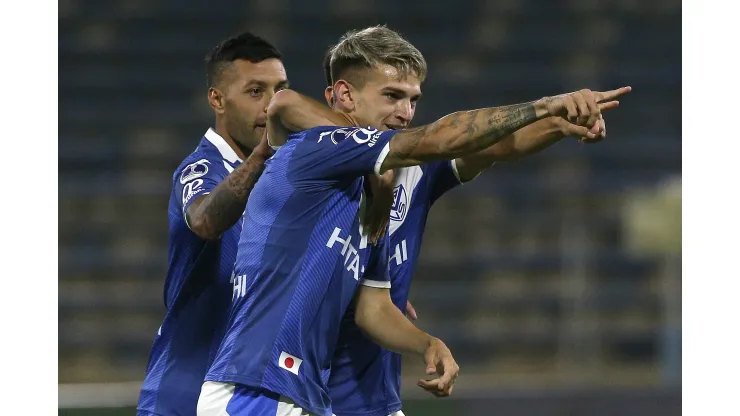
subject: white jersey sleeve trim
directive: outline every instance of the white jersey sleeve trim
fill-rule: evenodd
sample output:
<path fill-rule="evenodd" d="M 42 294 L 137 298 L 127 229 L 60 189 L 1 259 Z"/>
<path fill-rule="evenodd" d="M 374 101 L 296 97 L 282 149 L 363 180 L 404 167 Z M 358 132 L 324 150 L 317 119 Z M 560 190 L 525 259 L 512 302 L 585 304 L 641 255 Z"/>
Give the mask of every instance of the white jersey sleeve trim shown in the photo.
<path fill-rule="evenodd" d="M 479 177 L 482 172 L 480 172 L 474 176 L 474 177 L 467 181 L 465 181 L 461 180 L 458 169 L 456 163 L 456 159 L 452 159 L 451 161 L 450 159 L 450 166 L 453 173 L 456 178 L 460 184 L 464 184 L 473 180 L 474 180 Z"/>
<path fill-rule="evenodd" d="M 390 289 L 391 287 L 391 282 L 389 281 L 380 281 L 374 280 L 362 279 L 360 282 L 361 285 L 370 287 L 386 289 Z"/>
<path fill-rule="evenodd" d="M 188 222 L 187 217 L 186 208 L 190 206 L 189 203 L 187 206 L 183 206 L 182 212 L 184 221 L 187 227 L 192 231 L 193 231 L 192 228 Z M 204 192 L 204 193 L 197 195 L 197 197 L 196 199 L 207 195 L 211 193 L 209 192 Z"/>
<path fill-rule="evenodd" d="M 275 151 L 276 151 L 281 147 L 283 146 L 279 145 L 273 145 L 271 142 L 269 134 L 267 136 L 267 142 L 270 147 Z"/>
<path fill-rule="evenodd" d="M 374 168 L 374 172 L 378 175 L 380 175 L 380 169 L 382 165 L 390 150 L 390 142 L 386 143 L 384 147 L 380 153 L 377 160 L 376 160 Z"/>

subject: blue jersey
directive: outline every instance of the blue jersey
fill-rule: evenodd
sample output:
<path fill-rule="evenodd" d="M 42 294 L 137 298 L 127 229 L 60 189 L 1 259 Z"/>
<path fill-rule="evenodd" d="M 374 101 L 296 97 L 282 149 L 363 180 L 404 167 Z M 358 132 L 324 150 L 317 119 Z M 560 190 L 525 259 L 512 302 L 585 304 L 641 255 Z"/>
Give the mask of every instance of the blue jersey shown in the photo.
<path fill-rule="evenodd" d="M 240 384 L 271 391 L 288 397 L 304 409 L 317 415 L 331 415 L 331 405 L 326 384 L 342 318 L 359 284 L 389 288 L 387 244 L 369 245 L 358 218 L 364 204 L 364 175 L 377 172 L 389 150 L 389 142 L 395 131 L 381 132 L 374 129 L 319 127 L 292 136 L 271 158 L 249 198 L 235 266 L 236 280 L 228 329 L 206 380 Z"/>
<path fill-rule="evenodd" d="M 205 241 L 192 232 L 186 222 L 185 212 L 193 201 L 213 190 L 241 161 L 220 135 L 209 129 L 196 149 L 178 167 L 173 176 L 173 185 L 169 203 L 169 250 L 168 271 L 165 283 L 164 300 L 167 313 L 154 341 L 138 405 L 139 414 L 172 415 L 194 415 L 204 377 L 222 337 L 228 317 L 228 303 L 231 299 L 232 287 L 230 281 L 236 256 L 241 221 L 223 234 L 218 241 Z"/>
<path fill-rule="evenodd" d="M 333 412 L 338 416 L 386 416 L 401 409 L 400 389 L 401 375 L 401 356 L 384 349 L 375 344 L 363 335 L 354 323 L 353 315 L 350 309 L 343 322 L 333 362 L 329 386 Z M 405 312 L 413 272 L 419 255 L 428 213 L 435 200 L 445 192 L 460 184 L 454 161 L 439 161 L 423 165 L 398 169 L 389 226 L 390 238 L 390 255 L 391 297 L 398 308 Z"/>

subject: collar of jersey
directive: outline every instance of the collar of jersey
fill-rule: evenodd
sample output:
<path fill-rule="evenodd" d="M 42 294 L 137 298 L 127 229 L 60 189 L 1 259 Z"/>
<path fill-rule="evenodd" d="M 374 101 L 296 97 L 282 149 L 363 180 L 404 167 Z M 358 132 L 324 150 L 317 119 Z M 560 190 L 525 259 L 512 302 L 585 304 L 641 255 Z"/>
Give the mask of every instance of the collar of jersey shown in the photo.
<path fill-rule="evenodd" d="M 238 162 L 241 163 L 242 161 L 237 155 L 234 151 L 222 137 L 211 128 L 209 128 L 205 134 L 204 137 L 218 149 L 224 160 L 228 161 L 228 162 L 233 164 Z"/>

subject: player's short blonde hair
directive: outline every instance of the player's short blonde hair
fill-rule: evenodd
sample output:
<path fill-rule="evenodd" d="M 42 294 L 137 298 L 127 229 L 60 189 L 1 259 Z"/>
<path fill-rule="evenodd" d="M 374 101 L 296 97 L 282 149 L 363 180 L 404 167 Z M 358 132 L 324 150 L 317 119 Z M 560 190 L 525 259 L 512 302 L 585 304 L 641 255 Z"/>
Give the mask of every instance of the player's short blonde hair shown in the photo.
<path fill-rule="evenodd" d="M 427 74 L 427 64 L 420 51 L 398 33 L 384 26 L 373 26 L 358 31 L 353 29 L 342 36 L 337 44 L 329 50 L 330 58 L 329 63 L 331 78 L 334 82 L 340 79 L 346 79 L 359 87 L 363 84 L 362 70 L 369 69 L 375 66 L 383 64 L 391 65 L 398 70 L 401 76 L 415 75 L 420 81 L 424 80 Z"/>

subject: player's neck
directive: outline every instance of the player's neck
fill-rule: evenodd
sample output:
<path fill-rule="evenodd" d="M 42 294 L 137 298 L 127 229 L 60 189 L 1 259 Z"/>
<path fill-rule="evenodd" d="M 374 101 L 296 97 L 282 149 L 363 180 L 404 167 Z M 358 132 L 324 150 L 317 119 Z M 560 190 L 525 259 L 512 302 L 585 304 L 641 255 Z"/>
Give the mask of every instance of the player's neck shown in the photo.
<path fill-rule="evenodd" d="M 337 113 L 344 117 L 351 126 L 360 126 L 360 124 L 356 117 L 353 116 L 348 113 L 343 111 L 339 109 L 335 106 L 336 107 L 332 107 L 332 110 Z"/>
<path fill-rule="evenodd" d="M 241 160 L 244 161 L 251 154 L 253 149 L 247 147 L 242 145 L 235 140 L 230 136 L 225 128 L 217 119 L 216 123 L 215 128 L 216 133 L 220 135 L 224 140 L 232 149 Z"/>

